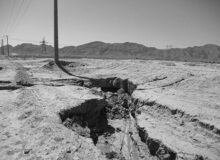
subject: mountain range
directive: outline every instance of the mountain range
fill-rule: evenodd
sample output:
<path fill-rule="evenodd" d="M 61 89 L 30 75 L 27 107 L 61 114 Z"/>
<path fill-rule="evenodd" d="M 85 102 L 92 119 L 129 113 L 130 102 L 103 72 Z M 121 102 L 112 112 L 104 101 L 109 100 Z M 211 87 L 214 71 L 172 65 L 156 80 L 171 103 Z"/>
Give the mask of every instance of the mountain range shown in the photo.
<path fill-rule="evenodd" d="M 89 43 L 78 46 L 67 46 L 59 49 L 59 53 L 60 57 L 86 58 L 93 58 L 128 59 L 151 59 L 162 60 L 185 61 L 192 61 L 207 62 L 211 62 L 220 63 L 220 46 L 212 44 L 209 44 L 201 46 L 197 46 L 185 48 L 158 49 L 153 47 L 147 47 L 141 44 L 128 42 L 122 43 L 106 43 L 98 41 Z M 52 46 L 46 45 L 46 53 L 42 53 L 42 46 L 29 43 L 25 43 L 15 46 L 9 46 L 10 54 L 15 56 L 36 57 L 53 57 L 54 48 Z M 6 46 L 4 46 L 5 54 L 7 53 Z"/>

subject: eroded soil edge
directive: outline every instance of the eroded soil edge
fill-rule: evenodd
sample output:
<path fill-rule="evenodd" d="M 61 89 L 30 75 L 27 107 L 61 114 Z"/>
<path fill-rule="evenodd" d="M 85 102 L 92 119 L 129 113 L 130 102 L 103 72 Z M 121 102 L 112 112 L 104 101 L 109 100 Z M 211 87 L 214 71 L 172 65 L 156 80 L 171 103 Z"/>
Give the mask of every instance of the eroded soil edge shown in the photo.
<path fill-rule="evenodd" d="M 136 114 L 138 114 L 138 110 L 141 106 L 139 101 L 131 96 L 136 87 L 133 83 L 128 80 L 123 80 L 119 78 L 114 77 L 112 78 L 95 80 L 91 81 L 89 87 L 92 87 L 93 94 L 98 94 L 104 98 L 100 100 L 95 99 L 89 100 L 85 102 L 78 106 L 68 110 L 64 110 L 60 112 L 60 116 L 62 121 L 65 126 L 82 136 L 87 137 L 92 139 L 95 146 L 100 149 L 102 153 L 109 159 L 160 159 L 173 160 L 177 158 L 177 154 L 173 150 L 166 146 L 160 141 L 152 138 L 148 136 L 147 131 L 143 128 L 139 127 L 136 121 Z"/>

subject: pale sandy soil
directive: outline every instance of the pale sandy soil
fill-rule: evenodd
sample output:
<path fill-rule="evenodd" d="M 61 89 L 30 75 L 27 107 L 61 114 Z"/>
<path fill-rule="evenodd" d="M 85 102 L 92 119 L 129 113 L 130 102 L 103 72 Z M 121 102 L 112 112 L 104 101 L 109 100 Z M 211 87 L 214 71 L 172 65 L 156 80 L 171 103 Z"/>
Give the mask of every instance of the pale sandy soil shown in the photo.
<path fill-rule="evenodd" d="M 99 78 L 118 77 L 124 79 L 128 79 L 138 85 L 132 95 L 133 99 L 137 99 L 139 106 L 135 114 L 135 118 L 129 121 L 125 120 L 109 121 L 109 124 L 115 128 L 123 128 L 124 133 L 113 133 L 114 137 L 122 139 L 124 145 L 121 149 L 125 159 L 166 159 L 165 155 L 161 158 L 158 152 L 162 152 L 159 148 L 164 145 L 178 155 L 174 159 L 197 159 L 201 158 L 205 159 L 218 160 L 220 156 L 220 64 L 175 62 L 161 61 L 127 60 L 109 60 L 87 59 L 73 59 L 67 61 L 76 62 L 83 65 L 78 65 L 66 68 L 73 74 L 93 78 Z M 24 87 L 14 90 L 2 89 L 0 92 L 0 159 L 4 160 L 17 159 L 103 159 L 107 158 L 112 159 L 117 159 L 117 157 L 110 158 L 103 155 L 100 149 L 101 143 L 98 143 L 96 147 L 90 138 L 81 136 L 67 128 L 63 125 L 59 116 L 60 110 L 67 110 L 78 106 L 87 100 L 94 99 L 100 101 L 104 98 L 93 93 L 92 89 L 75 85 L 56 82 L 51 80 L 78 78 L 67 75 L 55 67 L 44 67 L 49 61 L 45 59 L 29 60 L 0 60 L 0 82 L 0 86 L 10 85 L 3 81 L 13 82 L 16 73 L 16 69 L 22 66 L 26 68 L 28 73 L 33 81 L 34 85 L 29 87 Z M 135 149 L 129 147 L 130 140 L 124 140 L 131 131 L 135 132 L 131 126 L 141 129 L 145 134 L 134 140 L 139 145 L 145 145 L 142 137 L 146 137 L 146 147 L 149 153 L 143 156 L 140 154 L 135 157 L 131 154 Z M 148 143 L 151 139 L 159 144 L 154 152 Z M 112 141 L 113 146 L 120 146 L 122 141 Z M 86 112 L 87 109 L 78 109 L 82 112 Z M 146 150 L 140 151 L 140 147 L 138 152 L 143 154 Z M 104 139 L 104 137 L 100 137 L 100 142 Z M 137 135 L 133 132 L 134 138 Z M 97 106 L 93 106 L 95 111 Z"/>

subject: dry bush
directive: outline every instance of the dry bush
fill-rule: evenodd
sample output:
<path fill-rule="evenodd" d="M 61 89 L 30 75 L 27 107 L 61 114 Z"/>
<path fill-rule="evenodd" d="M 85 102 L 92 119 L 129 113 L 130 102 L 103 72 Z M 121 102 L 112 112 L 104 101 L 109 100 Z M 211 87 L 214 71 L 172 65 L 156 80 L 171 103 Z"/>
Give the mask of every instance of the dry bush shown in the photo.
<path fill-rule="evenodd" d="M 14 79 L 14 83 L 17 85 L 27 86 L 31 86 L 32 84 L 32 80 L 31 82 L 30 76 L 26 71 L 24 68 L 19 68 L 17 71 L 17 72 Z"/>

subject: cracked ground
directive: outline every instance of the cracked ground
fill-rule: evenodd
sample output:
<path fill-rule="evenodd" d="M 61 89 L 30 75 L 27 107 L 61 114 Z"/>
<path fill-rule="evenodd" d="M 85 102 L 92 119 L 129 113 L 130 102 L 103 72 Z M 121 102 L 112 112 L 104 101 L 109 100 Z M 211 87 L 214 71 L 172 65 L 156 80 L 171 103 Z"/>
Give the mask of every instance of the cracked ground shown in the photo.
<path fill-rule="evenodd" d="M 220 77 L 220 64 L 199 63 L 175 62 L 144 60 L 110 60 L 88 59 L 74 59 L 64 60 L 63 66 L 72 73 L 84 77 L 88 77 L 93 80 L 77 78 L 64 73 L 49 59 L 1 59 L 0 65 L 0 160 L 29 159 L 102 159 L 161 159 L 165 160 L 184 159 L 198 160 L 203 159 L 218 160 L 220 156 Z"/>

